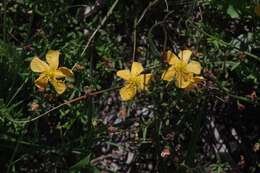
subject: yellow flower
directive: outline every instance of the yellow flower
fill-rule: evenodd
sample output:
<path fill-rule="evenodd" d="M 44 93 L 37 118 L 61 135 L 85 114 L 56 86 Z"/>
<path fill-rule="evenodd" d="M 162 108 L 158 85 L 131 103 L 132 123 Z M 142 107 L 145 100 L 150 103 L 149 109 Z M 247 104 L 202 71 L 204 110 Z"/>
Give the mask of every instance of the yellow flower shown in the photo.
<path fill-rule="evenodd" d="M 33 72 L 41 73 L 39 77 L 35 81 L 35 85 L 39 88 L 46 88 L 46 87 L 49 81 L 51 83 L 58 94 L 62 94 L 65 91 L 66 87 L 63 78 L 67 77 L 71 77 L 73 76 L 73 72 L 69 69 L 65 67 L 58 67 L 59 65 L 59 58 L 60 52 L 55 50 L 49 50 L 46 55 L 46 59 L 47 63 L 41 60 L 37 57 L 34 57 L 30 63 L 30 67 Z"/>
<path fill-rule="evenodd" d="M 170 65 L 170 66 L 162 75 L 162 79 L 167 81 L 171 81 L 174 80 L 177 87 L 181 88 L 185 88 L 192 84 L 192 83 L 197 81 L 196 79 L 198 76 L 195 78 L 194 79 L 194 75 L 199 75 L 201 72 L 201 66 L 199 62 L 191 60 L 190 62 L 190 58 L 193 53 L 189 50 L 184 50 L 179 52 L 178 56 L 175 55 L 175 54 L 170 51 L 167 52 L 167 61 Z"/>
<path fill-rule="evenodd" d="M 147 90 L 147 86 L 150 80 L 152 75 L 150 74 L 141 74 L 144 70 L 142 64 L 137 62 L 133 62 L 131 69 L 131 71 L 127 70 L 121 70 L 117 71 L 117 76 L 125 80 L 125 85 L 124 87 L 120 89 L 120 95 L 122 100 L 125 101 L 131 100 L 136 94 L 137 93 L 143 90 Z"/>
<path fill-rule="evenodd" d="M 189 90 L 193 89 L 195 85 L 201 82 L 206 80 L 204 77 L 200 76 L 196 76 L 194 77 L 193 77 L 191 82 L 185 89 Z"/>

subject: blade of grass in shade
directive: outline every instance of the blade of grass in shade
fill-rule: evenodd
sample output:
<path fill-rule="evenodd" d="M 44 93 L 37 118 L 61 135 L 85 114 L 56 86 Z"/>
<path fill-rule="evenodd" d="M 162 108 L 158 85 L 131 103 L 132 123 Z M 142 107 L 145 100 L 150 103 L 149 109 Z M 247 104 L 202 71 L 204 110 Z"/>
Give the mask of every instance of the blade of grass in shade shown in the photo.
<path fill-rule="evenodd" d="M 7 34 L 6 30 L 7 24 L 6 26 L 7 12 L 7 0 L 3 0 L 3 11 L 4 9 L 3 16 L 3 26 L 2 30 L 3 34 L 3 39 L 5 43 L 7 40 Z"/>
<path fill-rule="evenodd" d="M 16 91 L 9 101 L 8 100 L 7 106 L 9 106 L 9 105 L 19 93 L 27 82 L 28 80 L 28 78 L 25 79 L 25 80 L 21 85 Z"/>
<path fill-rule="evenodd" d="M 187 153 L 185 160 L 186 164 L 191 167 L 194 166 L 194 161 L 196 154 L 197 147 L 197 143 L 199 139 L 200 133 L 200 127 L 202 118 L 202 114 L 203 110 L 201 110 L 200 111 L 197 115 L 192 115 L 191 124 L 192 122 L 192 132 L 188 146 Z M 202 109 L 205 107 L 203 106 L 202 106 Z"/>
<path fill-rule="evenodd" d="M 161 24 L 163 23 L 161 22 L 154 24 L 150 29 L 148 33 L 148 40 L 151 52 L 152 52 L 154 56 L 159 57 L 160 57 L 160 51 L 159 51 L 154 43 L 153 38 L 152 32 L 154 29 L 156 27 Z"/>

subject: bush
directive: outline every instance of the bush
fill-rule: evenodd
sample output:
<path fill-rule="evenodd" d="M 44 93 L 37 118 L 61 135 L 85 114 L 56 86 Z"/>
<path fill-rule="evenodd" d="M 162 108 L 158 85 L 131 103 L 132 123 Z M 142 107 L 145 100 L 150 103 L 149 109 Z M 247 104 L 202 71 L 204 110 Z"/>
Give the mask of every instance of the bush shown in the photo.
<path fill-rule="evenodd" d="M 165 172 L 188 172 L 197 173 L 216 172 L 246 172 L 251 173 L 259 171 L 259 147 L 260 143 L 259 130 L 259 70 L 260 54 L 259 43 L 260 39 L 259 4 L 253 1 L 232 0 L 223 2 L 214 0 L 190 1 L 161 1 L 157 0 L 131 1 L 108 0 L 84 1 L 68 1 L 60 0 L 54 1 L 4 0 L 0 5 L 1 18 L 0 25 L 0 81 L 0 167 L 3 172 Z M 191 57 L 189 61 L 184 60 Z"/>

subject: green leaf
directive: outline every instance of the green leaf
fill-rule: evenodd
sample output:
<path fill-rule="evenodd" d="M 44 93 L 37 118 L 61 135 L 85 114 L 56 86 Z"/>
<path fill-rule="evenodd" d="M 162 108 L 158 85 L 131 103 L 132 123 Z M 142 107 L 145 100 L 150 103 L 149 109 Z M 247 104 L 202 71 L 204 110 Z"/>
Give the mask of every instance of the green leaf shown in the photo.
<path fill-rule="evenodd" d="M 232 18 L 239 18 L 239 14 L 237 10 L 236 10 L 232 4 L 229 4 L 229 5 L 227 9 L 227 14 Z"/>
<path fill-rule="evenodd" d="M 237 62 L 235 63 L 234 63 L 231 69 L 231 71 L 234 71 L 241 63 L 242 62 Z"/>
<path fill-rule="evenodd" d="M 85 167 L 90 164 L 90 155 L 87 155 L 87 156 L 78 162 L 69 169 L 80 169 Z"/>
<path fill-rule="evenodd" d="M 71 167 L 70 168 L 70 172 L 74 171 L 75 170 L 88 170 L 88 172 L 93 173 L 98 173 L 100 172 L 99 169 L 92 165 L 90 161 L 90 154 L 88 155 L 84 158 Z"/>

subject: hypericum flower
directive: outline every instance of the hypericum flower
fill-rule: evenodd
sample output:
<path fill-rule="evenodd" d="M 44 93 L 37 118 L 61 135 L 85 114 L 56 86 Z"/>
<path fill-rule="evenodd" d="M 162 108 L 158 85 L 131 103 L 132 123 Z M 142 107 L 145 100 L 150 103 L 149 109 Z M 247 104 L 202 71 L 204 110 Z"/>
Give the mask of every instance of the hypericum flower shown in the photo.
<path fill-rule="evenodd" d="M 141 91 L 143 90 L 147 90 L 148 84 L 150 80 L 152 75 L 150 74 L 141 74 L 144 70 L 142 64 L 137 62 L 133 62 L 131 69 L 131 71 L 127 70 L 121 70 L 117 71 L 117 76 L 125 80 L 125 85 L 124 87 L 120 89 L 120 95 L 122 100 L 125 101 L 131 100 L 136 94 L 136 93 Z"/>
<path fill-rule="evenodd" d="M 192 84 L 192 83 L 197 81 L 197 78 L 200 79 L 202 78 L 198 76 L 193 77 L 195 76 L 193 75 L 199 75 L 201 72 L 201 67 L 200 63 L 196 61 L 190 60 L 192 53 L 190 50 L 184 50 L 179 52 L 178 56 L 176 56 L 173 52 L 169 51 L 167 53 L 167 61 L 170 66 L 162 75 L 162 79 L 168 81 L 170 81 L 174 80 L 177 87 L 181 88 L 185 88 Z"/>
<path fill-rule="evenodd" d="M 51 83 L 58 94 L 62 94 L 65 91 L 66 87 L 63 78 L 68 77 L 72 77 L 73 75 L 73 71 L 65 67 L 58 67 L 59 65 L 59 58 L 60 52 L 56 50 L 49 50 L 46 55 L 46 59 L 47 63 L 41 60 L 37 57 L 33 58 L 30 64 L 30 67 L 33 72 L 36 72 L 41 73 L 39 77 L 35 81 L 36 86 L 39 88 L 43 89 L 47 87 L 48 82 L 50 82 Z"/>
<path fill-rule="evenodd" d="M 194 76 L 192 79 L 190 84 L 184 89 L 189 90 L 190 90 L 194 88 L 194 86 L 195 86 L 199 83 L 206 80 L 205 79 L 205 78 L 201 76 Z"/>

